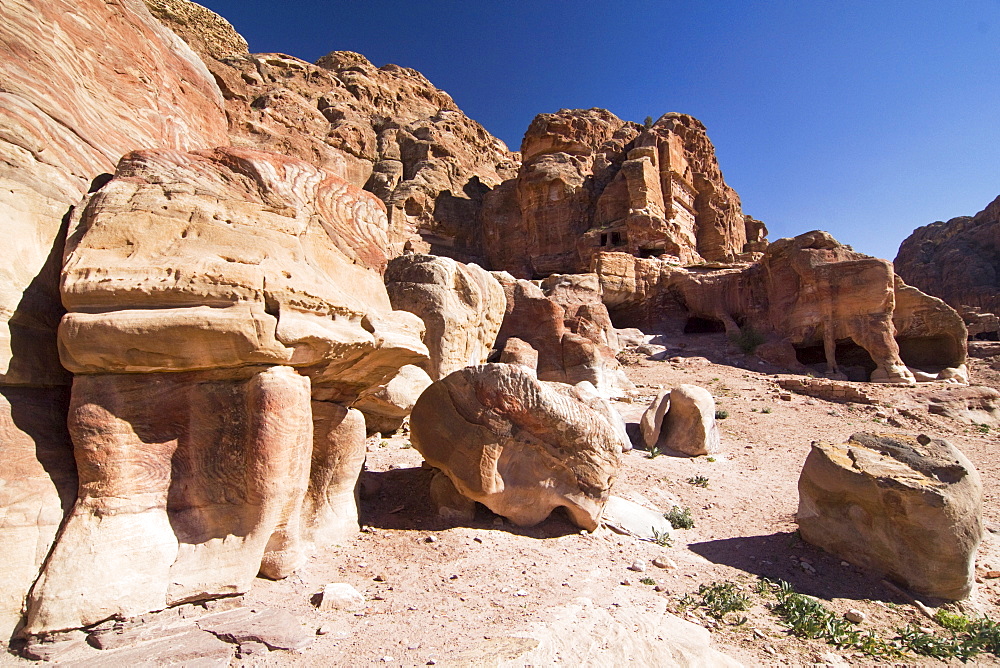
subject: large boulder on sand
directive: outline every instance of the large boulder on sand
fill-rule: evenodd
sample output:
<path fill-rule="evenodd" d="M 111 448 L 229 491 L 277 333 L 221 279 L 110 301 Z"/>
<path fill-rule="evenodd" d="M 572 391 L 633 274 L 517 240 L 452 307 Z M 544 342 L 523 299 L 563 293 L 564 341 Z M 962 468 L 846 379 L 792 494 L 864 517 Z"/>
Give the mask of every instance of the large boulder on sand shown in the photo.
<path fill-rule="evenodd" d="M 982 535 L 982 485 L 976 469 L 960 451 L 944 441 L 918 436 L 856 433 L 844 445 L 814 442 L 798 482 L 800 498 L 797 519 L 801 538 L 855 564 L 876 570 L 920 593 L 954 601 L 968 596 L 974 585 L 974 556 Z"/>
<path fill-rule="evenodd" d="M 629 446 L 622 430 L 588 403 L 594 400 L 593 389 L 583 390 L 565 384 L 541 382 L 519 365 L 489 364 L 459 370 L 430 386 L 418 400 L 411 414 L 411 442 L 431 466 L 441 470 L 462 495 L 481 503 L 519 525 L 528 526 L 541 522 L 557 507 L 564 506 L 573 522 L 586 530 L 595 530 L 619 469 L 621 453 Z"/>
<path fill-rule="evenodd" d="M 429 255 L 409 254 L 392 259 L 389 263 L 385 277 L 386 286 L 393 308 L 411 312 L 423 319 L 426 327 L 425 342 L 431 354 L 427 369 L 432 379 L 437 380 L 460 368 L 485 362 L 492 348 L 503 321 L 506 299 L 503 288 L 495 278 L 477 265 L 466 265 L 448 258 Z"/>
<path fill-rule="evenodd" d="M 640 420 L 640 429 L 647 449 L 666 448 L 692 456 L 716 453 L 720 450 L 720 436 L 715 417 L 715 401 L 708 390 L 694 385 L 683 384 L 670 391 L 663 391 L 654 399 Z"/>

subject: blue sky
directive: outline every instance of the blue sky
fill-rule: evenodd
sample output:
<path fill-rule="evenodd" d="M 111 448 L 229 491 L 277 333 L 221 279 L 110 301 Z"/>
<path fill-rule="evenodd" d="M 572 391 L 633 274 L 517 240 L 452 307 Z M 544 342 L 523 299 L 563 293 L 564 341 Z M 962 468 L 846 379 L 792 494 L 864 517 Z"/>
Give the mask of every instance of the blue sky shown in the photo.
<path fill-rule="evenodd" d="M 916 226 L 980 211 L 1000 193 L 1000 0 L 910 1 L 775 1 L 589 2 L 584 0 L 395 2 L 204 0 L 204 4 L 228 19 L 257 52 L 282 52 L 311 61 L 332 50 L 357 50 L 378 66 L 389 63 L 415 68 L 452 96 L 463 110 L 515 149 L 534 115 L 564 108 L 603 107 L 630 121 L 674 111 L 692 114 L 706 124 L 728 183 L 740 193 L 745 212 L 767 222 L 773 239 L 821 228 L 861 251 L 892 260 L 900 243 Z"/>

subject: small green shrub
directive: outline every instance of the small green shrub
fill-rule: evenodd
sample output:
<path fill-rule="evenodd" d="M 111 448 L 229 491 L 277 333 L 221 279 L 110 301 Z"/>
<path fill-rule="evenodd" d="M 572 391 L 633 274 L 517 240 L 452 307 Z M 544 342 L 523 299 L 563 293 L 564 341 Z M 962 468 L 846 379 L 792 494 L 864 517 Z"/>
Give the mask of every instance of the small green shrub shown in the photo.
<path fill-rule="evenodd" d="M 963 632 L 967 630 L 971 622 L 969 618 L 959 613 L 954 613 L 942 608 L 934 614 L 934 620 L 944 628 L 954 632 Z"/>
<path fill-rule="evenodd" d="M 729 413 L 727 410 L 719 409 L 715 413 L 715 418 L 719 420 L 729 418 Z"/>
<path fill-rule="evenodd" d="M 741 591 L 736 583 L 728 581 L 706 585 L 700 585 L 698 593 L 701 598 L 700 605 L 704 606 L 709 615 L 720 620 L 728 613 L 747 610 L 750 606 L 750 598 Z"/>
<path fill-rule="evenodd" d="M 695 523 L 689 508 L 674 505 L 668 512 L 664 513 L 664 517 L 669 521 L 674 529 L 689 529 L 694 527 Z"/>
<path fill-rule="evenodd" d="M 654 445 L 654 446 L 650 448 L 647 454 L 647 458 L 652 459 L 664 453 L 659 447 Z"/>
<path fill-rule="evenodd" d="M 731 342 L 745 354 L 752 354 L 759 346 L 765 342 L 765 337 L 750 326 L 748 325 L 741 328 L 738 334 L 734 334 L 730 336 Z"/>
<path fill-rule="evenodd" d="M 760 412 L 765 414 L 769 414 L 773 412 L 772 408 L 768 406 L 764 406 L 760 411 Z"/>
<path fill-rule="evenodd" d="M 652 531 L 653 537 L 653 542 L 662 547 L 673 547 L 673 539 L 668 531 L 659 531 L 653 527 Z"/>
<path fill-rule="evenodd" d="M 688 483 L 698 487 L 707 488 L 709 484 L 709 478 L 701 474 L 695 476 L 688 479 Z"/>
<path fill-rule="evenodd" d="M 984 434 L 988 434 L 990 431 L 990 426 L 986 424 L 981 424 L 977 425 L 977 431 Z"/>
<path fill-rule="evenodd" d="M 655 585 L 656 583 L 655 579 L 651 578 L 653 577 L 644 577 L 639 580 L 640 583 L 646 585 Z"/>

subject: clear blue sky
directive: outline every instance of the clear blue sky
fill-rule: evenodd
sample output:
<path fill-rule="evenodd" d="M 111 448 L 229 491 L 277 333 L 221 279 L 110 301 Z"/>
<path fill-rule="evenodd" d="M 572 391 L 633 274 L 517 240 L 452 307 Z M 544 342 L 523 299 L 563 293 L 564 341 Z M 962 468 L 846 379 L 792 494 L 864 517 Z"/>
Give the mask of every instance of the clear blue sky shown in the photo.
<path fill-rule="evenodd" d="M 516 150 L 534 114 L 566 108 L 603 107 L 630 121 L 673 111 L 690 113 L 705 122 L 727 181 L 740 193 L 745 212 L 767 222 L 773 239 L 821 228 L 861 251 L 892 260 L 902 239 L 915 227 L 954 216 L 975 214 L 1000 194 L 1000 0 L 902 1 L 866 0 L 591 2 L 583 0 L 395 2 L 206 0 L 202 3 L 230 20 L 255 52 L 282 52 L 311 61 L 332 50 L 357 50 L 378 66 L 392 63 L 417 69 L 453 97 L 465 112 Z"/>

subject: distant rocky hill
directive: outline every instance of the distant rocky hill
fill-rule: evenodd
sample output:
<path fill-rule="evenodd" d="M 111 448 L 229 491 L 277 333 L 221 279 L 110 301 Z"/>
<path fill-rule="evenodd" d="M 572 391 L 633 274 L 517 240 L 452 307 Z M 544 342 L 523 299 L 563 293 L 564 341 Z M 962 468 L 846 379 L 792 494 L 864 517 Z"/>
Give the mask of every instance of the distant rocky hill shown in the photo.
<path fill-rule="evenodd" d="M 940 298 L 963 314 L 973 336 L 979 334 L 997 336 L 997 318 L 1000 314 L 1000 196 L 975 216 L 956 217 L 946 222 L 940 221 L 918 228 L 902 242 L 894 262 L 896 272 L 908 283 L 927 293 Z"/>

